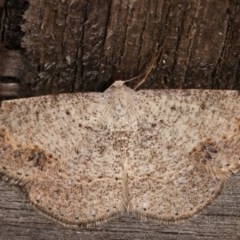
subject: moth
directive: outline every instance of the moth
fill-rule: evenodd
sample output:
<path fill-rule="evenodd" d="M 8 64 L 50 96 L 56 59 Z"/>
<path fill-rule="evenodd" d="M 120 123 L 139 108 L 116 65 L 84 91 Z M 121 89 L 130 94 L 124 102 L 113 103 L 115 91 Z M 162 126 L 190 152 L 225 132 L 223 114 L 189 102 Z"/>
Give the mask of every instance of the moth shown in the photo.
<path fill-rule="evenodd" d="M 5 180 L 22 185 L 27 193 L 30 202 L 42 212 L 61 223 L 77 226 L 86 226 L 96 224 L 127 212 L 131 214 L 161 221 L 175 221 L 188 218 L 199 212 L 215 198 L 228 178 L 240 169 L 240 97 L 237 91 L 207 90 L 145 90 L 135 91 L 127 87 L 123 81 L 117 81 L 103 93 L 81 93 L 53 95 L 6 101 L 2 102 L 0 114 L 0 173 Z"/>

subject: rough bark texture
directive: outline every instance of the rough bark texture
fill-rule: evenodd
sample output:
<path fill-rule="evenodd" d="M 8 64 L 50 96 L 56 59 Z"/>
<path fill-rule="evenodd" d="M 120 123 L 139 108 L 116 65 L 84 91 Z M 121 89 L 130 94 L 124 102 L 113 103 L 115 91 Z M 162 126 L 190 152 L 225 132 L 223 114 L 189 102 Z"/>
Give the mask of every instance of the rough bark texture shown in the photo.
<path fill-rule="evenodd" d="M 128 79 L 144 72 L 148 67 L 152 58 L 156 57 L 155 66 L 145 84 L 140 88 L 199 88 L 240 89 L 240 83 L 240 2 L 236 0 L 193 0 L 189 1 L 181 0 L 168 1 L 162 0 L 153 0 L 127 1 L 111 0 L 89 1 L 85 0 L 69 1 L 52 1 L 36 0 L 28 2 L 24 0 L 10 0 L 5 2 L 5 11 L 1 10 L 3 20 L 1 22 L 2 40 L 8 48 L 18 49 L 20 45 L 24 48 L 25 70 L 25 75 L 21 77 L 21 84 L 26 96 L 38 95 L 62 92 L 89 91 L 103 91 L 114 81 L 118 79 Z M 137 82 L 131 82 L 130 86 L 134 86 Z M 25 11 L 22 19 L 20 15 Z M 25 35 L 20 42 L 24 31 Z M 22 33 L 19 26 L 22 25 Z"/>
<path fill-rule="evenodd" d="M 22 0 L 0 0 L 0 24 L 1 42 L 8 50 L 19 50 L 22 58 L 22 65 L 16 60 L 10 61 L 17 54 L 0 52 L 0 65 L 5 67 L 1 71 L 0 95 L 2 96 L 2 83 L 15 82 L 20 83 L 22 90 L 18 96 L 30 96 L 63 92 L 90 91 L 103 91 L 114 81 L 118 79 L 128 79 L 144 72 L 148 68 L 152 58 L 156 57 L 155 66 L 146 82 L 140 88 L 197 88 L 240 89 L 240 2 L 236 0 L 172 0 L 152 0 L 126 1 L 114 0 L 110 1 L 102 0 L 51 1 L 35 0 L 28 1 Z M 240 174 L 232 178 L 219 198 L 201 215 L 189 220 L 181 225 L 153 223 L 125 216 L 95 228 L 73 230 L 57 225 L 40 214 L 28 204 L 25 196 L 19 189 L 4 182 L 0 182 L 0 239 L 135 239 L 240 239 Z M 131 87 L 137 82 L 130 82 Z"/>

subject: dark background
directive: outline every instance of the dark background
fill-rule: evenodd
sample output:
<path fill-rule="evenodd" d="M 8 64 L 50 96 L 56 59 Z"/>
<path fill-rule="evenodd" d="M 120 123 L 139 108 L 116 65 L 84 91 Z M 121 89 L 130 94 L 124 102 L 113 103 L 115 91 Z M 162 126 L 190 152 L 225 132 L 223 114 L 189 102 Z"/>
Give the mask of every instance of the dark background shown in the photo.
<path fill-rule="evenodd" d="M 167 88 L 197 88 L 220 89 L 240 89 L 240 1 L 235 0 L 176 0 L 172 1 L 158 0 L 121 1 L 117 0 L 110 0 L 88 1 L 84 0 L 66 1 L 53 0 L 49 1 L 37 0 L 32 1 L 20 0 L 13 0 L 5 1 L 1 0 L 0 15 L 2 19 L 0 23 L 2 45 L 11 50 L 20 50 L 24 68 L 19 71 L 16 75 L 20 81 L 23 96 L 30 96 L 66 92 L 93 91 L 103 91 L 112 84 L 115 80 L 132 78 L 145 72 L 149 67 L 152 59 L 155 58 L 154 67 L 146 82 L 140 88 L 154 89 Z M 133 87 L 137 85 L 136 80 L 128 84 Z M 5 68 L 11 68 L 10 64 L 5 63 Z M 0 59 L 5 61 L 8 57 Z"/>

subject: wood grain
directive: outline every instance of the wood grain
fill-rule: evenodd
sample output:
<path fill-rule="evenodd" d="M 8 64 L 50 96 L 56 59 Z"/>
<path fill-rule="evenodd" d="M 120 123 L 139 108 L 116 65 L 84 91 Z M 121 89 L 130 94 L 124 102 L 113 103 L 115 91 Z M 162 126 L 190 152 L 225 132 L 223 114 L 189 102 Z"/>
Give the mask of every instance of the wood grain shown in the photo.
<path fill-rule="evenodd" d="M 103 91 L 116 80 L 133 78 L 146 71 L 153 56 L 156 56 L 156 65 L 145 84 L 141 88 L 149 89 L 174 88 L 240 89 L 239 75 L 240 23 L 240 1 L 210 0 L 206 1 L 198 0 L 187 1 L 183 0 L 170 1 L 164 0 L 136 1 L 102 0 L 98 1 L 90 0 L 63 1 L 53 0 L 49 2 L 41 0 L 32 0 L 28 2 L 24 0 L 8 0 L 4 8 L 0 8 L 0 26 L 5 46 L 11 49 L 21 49 L 25 60 L 24 76 L 20 77 L 24 96 L 32 96 L 64 92 Z M 129 84 L 136 85 L 135 81 Z"/>
<path fill-rule="evenodd" d="M 25 195 L 20 188 L 8 184 L 2 181 L 0 183 L 0 240 L 19 240 L 40 239 L 57 240 L 94 239 L 137 239 L 141 240 L 146 239 L 199 239 L 219 239 L 240 240 L 240 173 L 231 178 L 226 184 L 221 194 L 212 205 L 207 208 L 203 213 L 187 221 L 180 224 L 164 224 L 142 220 L 125 215 L 96 227 L 77 229 L 71 229 L 60 225 L 45 217 L 29 204 Z"/>

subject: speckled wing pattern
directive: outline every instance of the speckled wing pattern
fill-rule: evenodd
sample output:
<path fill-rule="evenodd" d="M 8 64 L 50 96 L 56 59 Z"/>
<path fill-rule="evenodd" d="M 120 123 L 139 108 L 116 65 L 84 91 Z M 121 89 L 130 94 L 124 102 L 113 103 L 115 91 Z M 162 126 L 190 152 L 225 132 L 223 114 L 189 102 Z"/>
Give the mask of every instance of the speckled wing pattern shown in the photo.
<path fill-rule="evenodd" d="M 191 217 L 211 202 L 219 192 L 228 177 L 240 169 L 240 98 L 237 91 L 203 90 L 144 90 L 136 92 L 125 86 L 122 81 L 117 81 L 103 93 L 87 93 L 65 94 L 7 101 L 2 103 L 0 117 L 0 173 L 5 180 L 23 185 L 29 197 L 30 202 L 48 216 L 62 223 L 79 226 L 95 224 L 126 212 L 132 214 L 162 221 L 174 221 Z"/>

